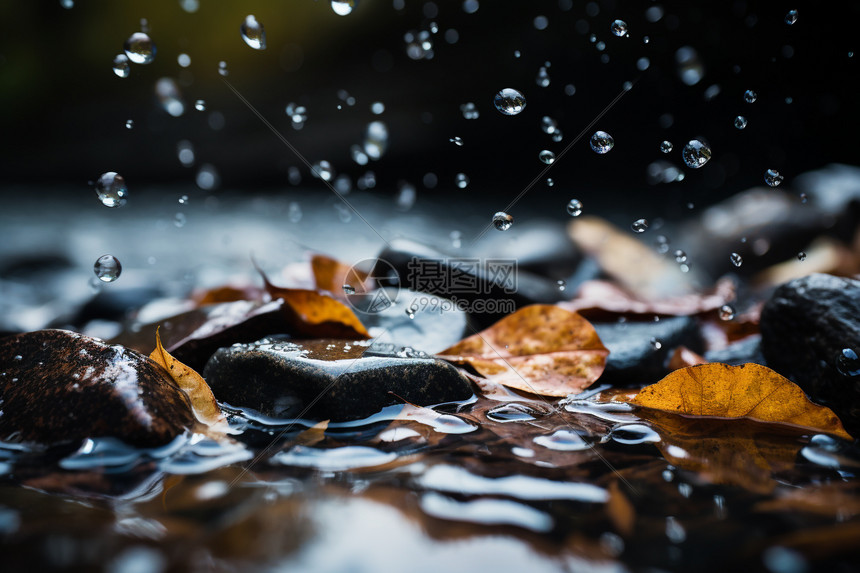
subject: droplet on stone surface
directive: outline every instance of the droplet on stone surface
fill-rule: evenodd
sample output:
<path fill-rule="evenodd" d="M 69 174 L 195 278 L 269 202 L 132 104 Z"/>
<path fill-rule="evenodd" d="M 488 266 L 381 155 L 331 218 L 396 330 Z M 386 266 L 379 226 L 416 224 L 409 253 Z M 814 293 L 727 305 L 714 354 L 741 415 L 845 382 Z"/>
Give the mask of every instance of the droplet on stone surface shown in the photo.
<path fill-rule="evenodd" d="M 732 252 L 730 256 L 730 260 L 732 264 L 736 267 L 738 267 L 742 266 L 743 262 L 742 256 L 738 253 L 736 252 Z"/>
<path fill-rule="evenodd" d="M 673 144 L 669 141 L 665 140 L 661 142 L 660 147 L 660 151 L 665 154 L 667 154 L 671 152 L 674 148 Z"/>
<path fill-rule="evenodd" d="M 683 149 L 682 156 L 685 164 L 690 167 L 696 169 L 700 168 L 706 164 L 710 159 L 712 153 L 710 147 L 698 139 L 693 139 L 688 142 Z"/>
<path fill-rule="evenodd" d="M 628 26 L 626 22 L 619 19 L 617 19 L 612 22 L 611 26 L 611 30 L 614 35 L 618 37 L 622 37 L 626 35 L 628 31 Z"/>
<path fill-rule="evenodd" d="M 744 130 L 747 125 L 747 120 L 743 115 L 739 115 L 735 117 L 733 124 L 735 128 L 739 130 Z"/>
<path fill-rule="evenodd" d="M 513 222 L 513 216 L 501 211 L 494 214 L 492 221 L 495 228 L 500 231 L 506 231 L 512 226 Z"/>
<path fill-rule="evenodd" d="M 357 3 L 357 0 L 331 0 L 331 7 L 334 13 L 340 16 L 346 16 L 352 13 Z"/>
<path fill-rule="evenodd" d="M 116 75 L 121 78 L 125 78 L 129 77 L 130 73 L 130 69 L 129 58 L 124 54 L 118 54 L 113 60 L 113 66 L 112 68 L 115 74 Z"/>
<path fill-rule="evenodd" d="M 526 106 L 526 99 L 524 95 L 516 89 L 510 88 L 504 88 L 497 93 L 494 98 L 494 104 L 497 110 L 506 115 L 516 115 L 522 112 Z"/>
<path fill-rule="evenodd" d="M 767 185 L 771 187 L 777 187 L 783 182 L 784 178 L 777 170 L 773 169 L 768 169 L 765 174 L 764 179 Z"/>
<path fill-rule="evenodd" d="M 573 217 L 577 217 L 581 214 L 583 209 L 583 205 L 581 201 L 577 199 L 571 199 L 568 203 L 566 209 L 568 214 Z"/>
<path fill-rule="evenodd" d="M 104 282 L 112 282 L 118 279 L 122 270 L 121 262 L 113 255 L 107 254 L 98 258 L 94 265 L 94 272 L 97 278 Z"/>
<path fill-rule="evenodd" d="M 556 158 L 555 154 L 551 151 L 547 150 L 542 150 L 539 154 L 539 159 L 544 163 L 548 165 L 553 163 Z"/>
<path fill-rule="evenodd" d="M 149 36 L 143 32 L 134 32 L 126 41 L 124 45 L 125 54 L 132 63 L 139 64 L 149 64 L 154 60 L 156 53 L 156 47 Z"/>
<path fill-rule="evenodd" d="M 103 205 L 113 208 L 122 206 L 126 204 L 128 190 L 124 178 L 116 172 L 106 172 L 100 176 L 95 185 L 95 189 L 99 198 Z"/>
<path fill-rule="evenodd" d="M 638 234 L 643 233 L 648 229 L 649 225 L 648 221 L 644 218 L 640 218 L 631 224 L 631 229 L 633 232 Z"/>
<path fill-rule="evenodd" d="M 262 50 L 266 49 L 266 37 L 263 25 L 258 21 L 254 15 L 248 15 L 243 21 L 240 27 L 241 36 L 247 45 L 256 50 Z"/>
<path fill-rule="evenodd" d="M 720 307 L 719 312 L 719 318 L 724 321 L 728 321 L 732 320 L 735 316 L 735 309 L 731 305 L 725 304 Z"/>
<path fill-rule="evenodd" d="M 590 146 L 597 154 L 604 154 L 611 150 L 614 146 L 614 138 L 605 131 L 597 131 L 590 137 Z"/>
<path fill-rule="evenodd" d="M 746 90 L 743 97 L 745 102 L 750 103 L 754 103 L 757 99 L 757 95 L 755 91 L 751 90 Z"/>

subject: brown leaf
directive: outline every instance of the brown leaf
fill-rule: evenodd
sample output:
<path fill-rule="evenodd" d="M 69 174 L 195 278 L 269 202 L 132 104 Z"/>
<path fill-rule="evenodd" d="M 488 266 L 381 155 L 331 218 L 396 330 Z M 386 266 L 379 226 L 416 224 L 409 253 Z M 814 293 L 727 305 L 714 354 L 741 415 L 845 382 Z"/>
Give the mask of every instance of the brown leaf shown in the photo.
<path fill-rule="evenodd" d="M 344 285 L 348 285 L 354 288 L 356 292 L 365 293 L 369 290 L 366 282 L 368 274 L 344 263 L 323 255 L 316 254 L 311 257 L 311 265 L 317 289 L 329 292 L 335 298 L 344 302 L 348 299 L 343 289 Z"/>
<path fill-rule="evenodd" d="M 196 371 L 177 360 L 164 349 L 158 331 L 156 331 L 156 347 L 149 357 L 165 369 L 189 399 L 195 416 L 200 422 L 208 426 L 226 426 L 226 421 L 207 383 Z"/>
<path fill-rule="evenodd" d="M 290 443 L 291 446 L 299 445 L 306 446 L 312 446 L 317 444 L 325 439 L 325 432 L 328 427 L 330 420 L 324 420 L 302 431 L 296 435 Z"/>
<path fill-rule="evenodd" d="M 759 421 L 792 425 L 816 432 L 828 433 L 847 439 L 853 439 L 844 429 L 838 417 L 828 408 L 812 403 L 800 387 L 767 367 L 752 363 L 735 366 L 719 363 L 710 363 L 674 371 L 657 383 L 643 388 L 632 403 L 644 407 L 683 415 L 725 418 L 747 418 Z"/>
<path fill-rule="evenodd" d="M 708 361 L 702 356 L 684 346 L 678 346 L 675 350 L 670 359 L 667 367 L 671 370 L 677 370 L 683 368 L 707 363 Z"/>
<path fill-rule="evenodd" d="M 468 364 L 484 377 L 507 386 L 535 394 L 550 396 L 565 396 L 572 393 L 578 393 L 589 386 L 602 374 L 608 353 L 591 324 L 578 314 L 552 305 L 532 305 L 523 308 L 499 321 L 487 329 L 463 340 L 437 356 L 457 364 Z"/>
<path fill-rule="evenodd" d="M 634 507 L 630 501 L 621 490 L 617 480 L 611 483 L 608 488 L 609 497 L 606 508 L 607 513 L 615 528 L 621 535 L 628 536 L 632 535 L 636 516 Z"/>
<path fill-rule="evenodd" d="M 237 286 L 225 285 L 220 287 L 204 290 L 198 290 L 192 293 L 191 298 L 197 307 L 215 304 L 245 300 L 260 300 L 262 296 L 262 290 L 253 285 Z"/>

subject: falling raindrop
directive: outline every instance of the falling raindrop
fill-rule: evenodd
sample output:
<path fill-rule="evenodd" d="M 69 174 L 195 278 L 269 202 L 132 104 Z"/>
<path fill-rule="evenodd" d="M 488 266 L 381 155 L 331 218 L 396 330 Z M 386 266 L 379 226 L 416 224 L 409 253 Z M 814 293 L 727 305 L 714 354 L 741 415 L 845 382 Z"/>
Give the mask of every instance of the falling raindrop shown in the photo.
<path fill-rule="evenodd" d="M 380 159 L 387 149 L 389 136 L 387 127 L 385 123 L 381 121 L 372 121 L 366 128 L 363 146 L 364 151 L 371 160 L 376 160 Z"/>
<path fill-rule="evenodd" d="M 154 60 L 156 53 L 156 47 L 149 36 L 145 33 L 141 32 L 136 32 L 127 39 L 124 45 L 124 50 L 126 55 L 131 62 L 137 64 L 149 64 Z"/>
<path fill-rule="evenodd" d="M 571 199 L 568 203 L 566 209 L 568 214 L 573 217 L 577 217 L 581 214 L 583 209 L 583 205 L 581 201 L 577 199 Z"/>
<path fill-rule="evenodd" d="M 321 179 L 324 181 L 331 181 L 334 176 L 334 171 L 330 162 L 326 160 L 321 160 L 312 166 L 311 173 L 315 178 Z"/>
<path fill-rule="evenodd" d="M 639 71 L 643 71 L 647 70 L 650 66 L 650 59 L 646 57 L 641 57 L 636 61 L 636 66 Z"/>
<path fill-rule="evenodd" d="M 697 169 L 702 167 L 710 160 L 712 152 L 710 148 L 704 143 L 697 139 L 689 141 L 685 146 L 682 153 L 683 159 L 686 165 L 692 168 Z"/>
<path fill-rule="evenodd" d="M 241 24 L 240 29 L 241 36 L 247 45 L 256 50 L 266 50 L 266 37 L 263 25 L 258 21 L 254 15 L 248 15 Z"/>
<path fill-rule="evenodd" d="M 133 129 L 134 125 L 134 121 L 132 119 L 128 119 L 125 123 L 125 127 L 128 129 Z"/>
<path fill-rule="evenodd" d="M 798 10 L 794 9 L 789 10 L 785 17 L 785 23 L 789 25 L 793 25 L 797 21 L 798 15 Z"/>
<path fill-rule="evenodd" d="M 461 189 L 463 189 L 467 187 L 469 183 L 469 178 L 466 174 L 462 173 L 458 173 L 455 178 L 456 186 Z"/>
<path fill-rule="evenodd" d="M 553 179 L 551 178 L 547 178 L 545 182 L 548 187 L 553 187 L 555 183 Z"/>
<path fill-rule="evenodd" d="M 113 282 L 120 276 L 122 269 L 120 262 L 117 258 L 112 255 L 107 254 L 98 258 L 94 265 L 94 272 L 97 278 L 103 282 Z"/>
<path fill-rule="evenodd" d="M 102 204 L 110 208 L 120 207 L 126 204 L 127 200 L 127 187 L 124 178 L 116 172 L 106 172 L 100 176 L 95 185 L 95 189 Z"/>
<path fill-rule="evenodd" d="M 732 252 L 730 255 L 730 260 L 732 264 L 736 267 L 738 267 L 742 266 L 743 262 L 742 256 L 740 254 L 736 252 Z"/>
<path fill-rule="evenodd" d="M 449 139 L 449 141 L 459 147 L 462 147 L 464 143 L 461 137 L 457 136 L 454 137 Z"/>
<path fill-rule="evenodd" d="M 558 131 L 558 125 L 556 121 L 552 118 L 548 116 L 543 116 L 541 120 L 541 128 L 543 132 L 551 135 Z"/>
<path fill-rule="evenodd" d="M 351 14 L 357 4 L 357 0 L 331 0 L 331 7 L 335 14 L 341 16 L 345 16 Z"/>
<path fill-rule="evenodd" d="M 288 218 L 290 222 L 294 223 L 298 223 L 302 218 L 303 212 L 300 204 L 296 202 L 290 202 L 288 209 Z"/>
<path fill-rule="evenodd" d="M 603 131 L 597 131 L 590 137 L 590 146 L 597 154 L 604 154 L 611 150 L 614 146 L 614 140 L 611 135 Z"/>
<path fill-rule="evenodd" d="M 538 86 L 543 87 L 547 87 L 550 85 L 551 81 L 547 68 L 543 66 L 539 68 L 538 73 L 536 77 L 536 82 Z"/>
<path fill-rule="evenodd" d="M 376 101 L 371 104 L 371 112 L 375 115 L 381 115 L 385 111 L 385 107 L 384 103 L 380 101 Z"/>
<path fill-rule="evenodd" d="M 659 350 L 662 349 L 663 345 L 662 341 L 661 341 L 655 337 L 651 337 L 650 340 L 650 344 L 655 350 Z"/>
<path fill-rule="evenodd" d="M 196 176 L 195 181 L 198 187 L 204 190 L 209 190 L 216 189 L 220 184 L 220 175 L 214 166 L 210 164 L 203 164 L 200 168 Z"/>
<path fill-rule="evenodd" d="M 480 114 L 475 103 L 473 102 L 468 102 L 460 105 L 460 109 L 465 119 L 479 119 Z"/>
<path fill-rule="evenodd" d="M 174 225 L 179 228 L 184 227 L 187 221 L 187 218 L 185 214 L 180 212 L 176 212 L 174 219 Z"/>
<path fill-rule="evenodd" d="M 63 8 L 68 9 L 72 9 L 74 6 L 74 0 L 60 0 L 60 4 Z"/>
<path fill-rule="evenodd" d="M 566 281 L 562 280 L 558 280 L 557 282 L 557 286 L 559 291 L 564 291 L 566 288 Z"/>
<path fill-rule="evenodd" d="M 720 307 L 719 312 L 719 318 L 724 321 L 728 321 L 732 320 L 735 316 L 735 309 L 731 305 L 725 304 Z"/>
<path fill-rule="evenodd" d="M 195 161 L 195 155 L 193 147 L 190 141 L 186 140 L 182 140 L 177 143 L 177 156 L 183 166 L 188 167 L 192 166 Z"/>
<path fill-rule="evenodd" d="M 801 251 L 797 253 L 797 259 L 800 261 L 805 261 L 807 257 L 807 255 L 805 252 Z"/>
<path fill-rule="evenodd" d="M 660 151 L 665 154 L 666 154 L 670 153 L 673 149 L 674 148 L 673 144 L 669 141 L 665 140 L 661 142 L 660 147 Z"/>
<path fill-rule="evenodd" d="M 767 185 L 771 187 L 777 187 L 783 182 L 784 178 L 777 170 L 772 169 L 768 169 L 765 174 L 764 179 Z"/>
<path fill-rule="evenodd" d="M 228 66 L 226 61 L 220 61 L 218 65 L 218 71 L 219 75 L 227 77 L 229 74 Z"/>
<path fill-rule="evenodd" d="M 687 85 L 691 86 L 697 84 L 703 77 L 705 72 L 704 67 L 695 49 L 689 46 L 683 46 L 676 51 L 675 58 L 678 67 L 677 70 L 682 82 Z"/>
<path fill-rule="evenodd" d="M 745 102 L 750 103 L 754 103 L 757 99 L 757 95 L 755 91 L 751 90 L 746 90 L 743 97 Z"/>
<path fill-rule="evenodd" d="M 677 249 L 679 250 L 674 251 L 673 255 L 675 259 L 676 262 L 680 264 L 686 263 L 688 258 L 686 254 L 683 250 Z"/>
<path fill-rule="evenodd" d="M 556 158 L 555 154 L 551 151 L 547 150 L 542 150 L 539 154 L 539 159 L 544 163 L 548 165 L 553 163 Z"/>
<path fill-rule="evenodd" d="M 640 218 L 631 224 L 631 230 L 635 233 L 639 234 L 644 233 L 648 229 L 649 225 L 648 221 L 644 218 Z"/>
<path fill-rule="evenodd" d="M 505 212 L 500 211 L 500 212 L 495 213 L 492 219 L 493 224 L 497 230 L 502 231 L 506 231 L 512 226 L 513 222 L 513 217 Z"/>
<path fill-rule="evenodd" d="M 744 130 L 747 125 L 747 119 L 741 115 L 737 115 L 734 120 L 734 127 L 740 130 Z"/>
<path fill-rule="evenodd" d="M 512 88 L 504 88 L 495 95 L 494 102 L 496 109 L 505 115 L 516 115 L 522 112 L 526 105 L 526 100 L 524 95 L 520 92 Z"/>
<path fill-rule="evenodd" d="M 206 104 L 204 100 L 200 99 L 199 99 L 195 101 L 195 106 L 194 106 L 197 111 L 205 111 L 206 109 Z"/>
<path fill-rule="evenodd" d="M 179 66 L 185 68 L 189 67 L 191 63 L 191 59 L 189 55 L 185 53 L 180 53 L 177 57 L 177 62 Z"/>
<path fill-rule="evenodd" d="M 179 197 L 178 202 L 181 205 L 185 205 L 189 203 L 189 198 L 187 195 L 183 195 Z"/>
<path fill-rule="evenodd" d="M 618 37 L 622 37 L 627 35 L 628 29 L 627 23 L 624 20 L 617 19 L 612 22 L 611 26 L 611 30 L 614 35 Z"/>
<path fill-rule="evenodd" d="M 113 60 L 113 71 L 118 77 L 123 78 L 127 78 L 130 74 L 130 69 L 129 58 L 124 54 L 118 54 Z"/>
<path fill-rule="evenodd" d="M 178 117 L 184 114 L 185 107 L 179 86 L 175 80 L 171 78 L 165 77 L 159 79 L 155 85 L 155 93 L 160 105 L 167 113 L 173 117 Z"/>

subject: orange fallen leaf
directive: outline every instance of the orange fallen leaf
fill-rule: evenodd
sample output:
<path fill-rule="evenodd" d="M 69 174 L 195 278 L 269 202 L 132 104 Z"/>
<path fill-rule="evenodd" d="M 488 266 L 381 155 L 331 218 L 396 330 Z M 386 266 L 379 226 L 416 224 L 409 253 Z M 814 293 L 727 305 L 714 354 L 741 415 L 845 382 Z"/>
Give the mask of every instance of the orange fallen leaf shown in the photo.
<path fill-rule="evenodd" d="M 689 367 L 674 371 L 657 383 L 642 389 L 631 403 L 644 407 L 683 415 L 725 418 L 746 418 L 763 422 L 785 424 L 834 435 L 851 440 L 851 436 L 846 432 L 837 416 L 828 408 L 815 404 L 808 399 L 802 389 L 770 368 L 752 363 L 735 366 L 719 363 L 711 363 Z"/>
<path fill-rule="evenodd" d="M 316 286 L 320 290 L 327 291 L 339 300 L 344 301 L 348 299 L 343 289 L 344 285 L 349 285 L 358 292 L 363 293 L 368 291 L 366 281 L 368 274 L 344 263 L 323 255 L 316 254 L 311 257 L 311 265 Z"/>
<path fill-rule="evenodd" d="M 201 375 L 169 354 L 163 347 L 158 330 L 156 330 L 156 347 L 149 357 L 165 369 L 189 399 L 195 417 L 202 423 L 208 426 L 226 426 L 226 421 L 208 385 Z"/>
<path fill-rule="evenodd" d="M 228 285 L 205 290 L 196 291 L 192 293 L 191 298 L 198 307 L 214 304 L 244 300 L 259 300 L 262 293 L 259 288 L 252 285 L 248 285 L 240 287 Z"/>
<path fill-rule="evenodd" d="M 456 364 L 467 364 L 487 379 L 515 389 L 546 396 L 565 396 L 572 393 L 578 393 L 592 384 L 603 372 L 609 351 L 604 346 L 592 325 L 579 314 L 551 305 L 531 305 L 505 317 L 487 329 L 463 340 L 436 356 Z"/>

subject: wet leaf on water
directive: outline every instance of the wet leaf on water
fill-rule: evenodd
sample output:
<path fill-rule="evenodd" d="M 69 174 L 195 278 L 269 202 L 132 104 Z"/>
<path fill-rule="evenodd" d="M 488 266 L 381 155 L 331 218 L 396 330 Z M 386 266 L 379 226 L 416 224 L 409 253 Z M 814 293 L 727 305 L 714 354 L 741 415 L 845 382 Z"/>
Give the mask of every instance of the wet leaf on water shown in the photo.
<path fill-rule="evenodd" d="M 606 510 L 610 520 L 618 533 L 624 536 L 629 536 L 633 533 L 636 516 L 634 507 L 628 498 L 622 491 L 617 480 L 611 483 L 608 488 L 609 498 L 606 506 Z"/>
<path fill-rule="evenodd" d="M 850 519 L 860 514 L 860 490 L 856 482 L 828 482 L 830 483 L 811 484 L 802 488 L 795 488 L 779 491 L 774 498 L 764 500 L 756 504 L 753 509 L 758 512 L 801 512 L 841 519 Z"/>
<path fill-rule="evenodd" d="M 346 284 L 352 287 L 356 292 L 364 294 L 370 290 L 367 280 L 369 274 L 344 263 L 323 255 L 316 254 L 311 257 L 311 267 L 313 272 L 316 288 L 329 293 L 335 298 L 342 301 L 347 301 L 347 296 L 343 289 Z"/>
<path fill-rule="evenodd" d="M 459 365 L 468 365 L 486 378 L 504 385 L 535 394 L 560 397 L 579 392 L 591 385 L 603 372 L 608 352 L 591 324 L 579 314 L 551 305 L 532 305 L 523 308 L 499 321 L 487 329 L 468 338 L 440 353 L 438 357 Z"/>
<path fill-rule="evenodd" d="M 156 348 L 150 353 L 150 358 L 164 368 L 189 399 L 195 416 L 199 422 L 218 430 L 226 430 L 226 421 L 208 385 L 199 373 L 176 359 L 164 349 L 157 329 L 156 334 Z"/>
<path fill-rule="evenodd" d="M 325 439 L 325 432 L 328 427 L 330 420 L 323 420 L 299 433 L 291 440 L 290 445 L 293 446 L 299 445 L 306 446 L 312 446 L 319 443 Z"/>
<path fill-rule="evenodd" d="M 647 408 L 685 415 L 724 418 L 746 418 L 763 422 L 793 425 L 812 431 L 831 434 L 850 440 L 851 436 L 845 431 L 840 420 L 830 409 L 813 403 L 806 396 L 802 389 L 770 368 L 752 363 L 735 366 L 719 363 L 710 363 L 674 371 L 657 383 L 643 388 L 631 403 Z"/>

